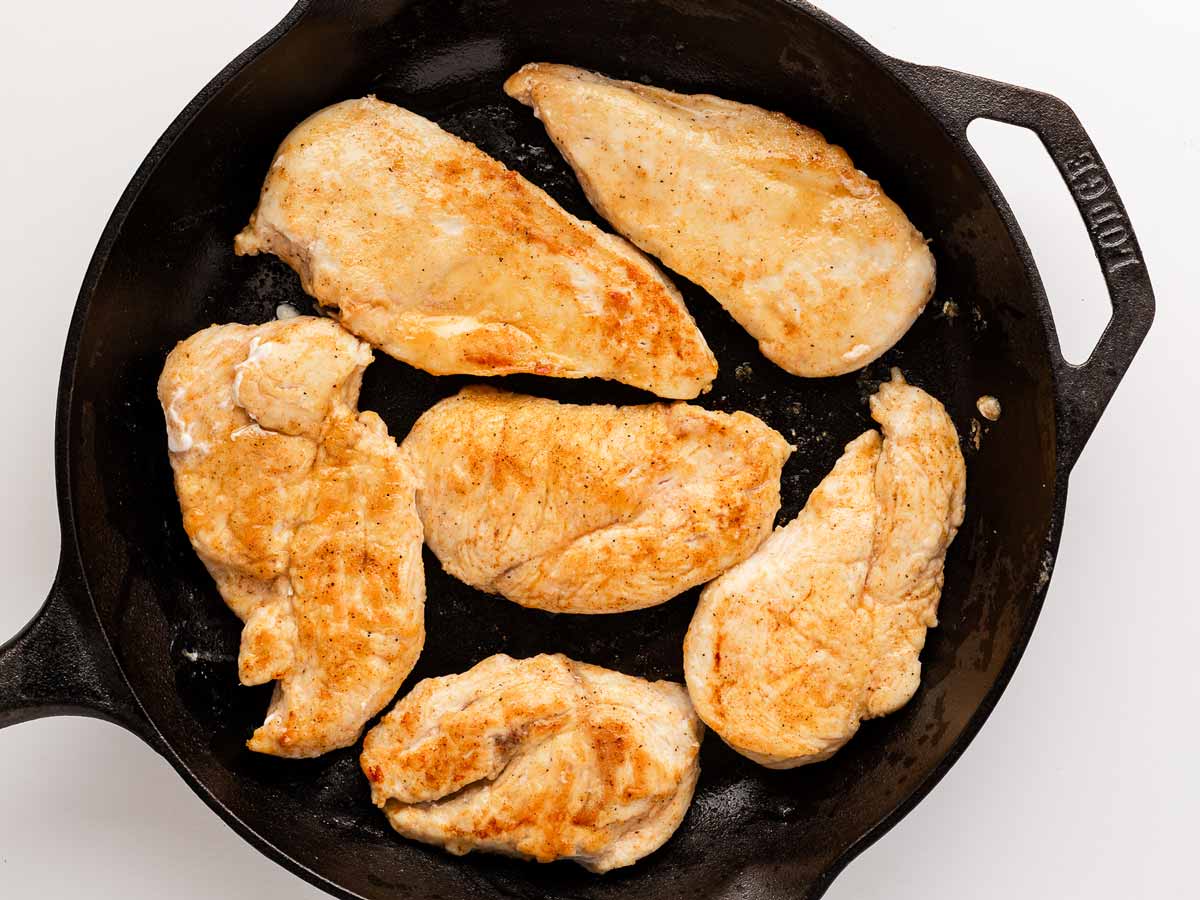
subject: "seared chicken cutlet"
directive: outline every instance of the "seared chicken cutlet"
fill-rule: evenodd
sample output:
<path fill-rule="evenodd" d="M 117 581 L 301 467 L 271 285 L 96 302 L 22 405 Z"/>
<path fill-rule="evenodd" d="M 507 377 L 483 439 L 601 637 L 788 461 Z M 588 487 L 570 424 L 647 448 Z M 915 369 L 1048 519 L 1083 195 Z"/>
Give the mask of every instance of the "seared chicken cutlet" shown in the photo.
<path fill-rule="evenodd" d="M 871 565 L 863 596 L 863 605 L 872 613 L 873 633 L 866 711 L 867 718 L 889 714 L 907 703 L 919 686 L 921 667 L 919 656 L 925 642 L 927 628 L 937 626 L 937 609 L 943 584 L 945 555 L 965 516 L 966 469 L 956 430 L 942 404 L 922 390 L 906 384 L 897 369 L 891 381 L 884 383 L 870 401 L 871 415 L 881 425 L 884 437 L 874 485 L 877 508 Z"/>
<path fill-rule="evenodd" d="M 793 374 L 812 377 L 837 375 L 859 369 L 880 356 L 903 336 L 934 292 L 934 259 L 921 235 L 876 183 L 856 168 L 844 150 L 825 141 L 822 135 L 777 113 L 707 95 L 685 95 L 640 84 L 613 80 L 566 65 L 530 64 L 505 83 L 506 93 L 535 110 L 551 138 L 576 172 L 592 204 L 620 232 L 675 271 L 707 289 L 758 342 L 765 356 Z"/>
<path fill-rule="evenodd" d="M 312 115 L 287 136 L 275 155 L 249 226 L 235 240 L 238 254 L 274 253 L 298 271 L 305 289 L 354 333 L 400 360 L 437 375 L 533 373 L 567 378 L 596 377 L 620 381 L 671 398 L 692 398 L 708 388 L 717 371 L 716 362 L 676 289 L 646 258 L 624 241 L 568 214 L 544 192 L 480 150 L 406 109 L 368 97 L 331 106 Z"/>
<path fill-rule="evenodd" d="M 792 449 L 780 434 L 747 413 L 724 414 L 681 403 L 623 407 L 573 405 L 474 386 L 434 406 L 419 419 L 402 446 L 419 474 L 418 507 L 428 543 L 447 571 L 471 585 L 528 606 L 556 612 L 601 613 L 625 611 L 658 604 L 713 577 L 748 556 L 769 534 L 780 503 L 780 472 Z"/>
<path fill-rule="evenodd" d="M 811 494 L 803 511 L 789 524 L 775 532 L 753 556 L 705 587 L 684 643 L 684 667 L 689 691 L 701 718 L 734 749 L 771 768 L 788 768 L 829 758 L 855 734 L 862 719 L 885 714 L 901 707 L 917 689 L 926 629 L 935 625 L 945 554 L 964 516 L 965 468 L 954 426 L 940 403 L 895 373 L 871 400 L 872 415 L 883 427 L 884 437 L 870 430 L 850 444 L 832 471 Z"/>
<path fill-rule="evenodd" d="M 185 530 L 229 606 L 244 622 L 239 659 L 239 679 L 247 685 L 278 681 L 266 720 L 249 741 L 250 749 L 279 756 L 310 757 L 355 743 L 365 723 L 389 702 L 415 663 L 423 643 L 424 583 L 414 477 L 378 415 L 356 410 L 361 374 L 372 358 L 370 349 L 331 321 L 304 317 L 257 326 L 211 326 L 179 344 L 169 355 L 157 388 L 167 423 L 168 444 Z"/>
<path fill-rule="evenodd" d="M 496 654 L 464 673 L 422 681 L 367 735 L 360 763 L 371 783 L 372 798 L 400 834 L 462 855 L 474 849 L 537 860 L 570 859 L 596 873 L 627 866 L 659 848 L 676 830 L 688 809 L 699 773 L 698 754 L 703 730 L 681 685 L 661 681 L 653 683 L 555 655 L 519 660 Z"/>
<path fill-rule="evenodd" d="M 861 604 L 871 556 L 875 516 L 874 477 L 879 455 L 880 436 L 872 430 L 849 445 L 837 465 L 810 496 L 804 509 L 790 524 L 776 531 L 754 555 L 704 589 L 685 641 L 685 671 L 689 689 L 700 715 L 731 747 L 765 765 L 782 768 L 827 758 L 856 732 L 862 713 L 872 632 L 870 615 Z"/>

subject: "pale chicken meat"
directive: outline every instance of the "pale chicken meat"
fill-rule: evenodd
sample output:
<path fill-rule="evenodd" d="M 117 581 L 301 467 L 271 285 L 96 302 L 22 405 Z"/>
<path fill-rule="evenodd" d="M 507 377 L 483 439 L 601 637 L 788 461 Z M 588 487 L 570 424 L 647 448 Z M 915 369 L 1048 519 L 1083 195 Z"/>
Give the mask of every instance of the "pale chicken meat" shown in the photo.
<path fill-rule="evenodd" d="M 362 372 L 371 360 L 371 349 L 331 321 L 304 317 L 257 326 L 211 326 L 180 343 L 168 356 L 158 387 L 185 530 L 228 605 L 244 622 L 238 664 L 240 681 L 248 685 L 278 682 L 266 718 L 247 744 L 255 751 L 287 757 L 309 757 L 355 743 L 365 723 L 387 704 L 415 663 L 423 643 L 424 582 L 421 555 L 422 531 L 415 507 L 415 478 L 379 416 L 356 410 Z"/>
<path fill-rule="evenodd" d="M 375 802 L 399 834 L 462 854 L 476 849 L 545 862 L 568 858 L 597 873 L 629 865 L 660 847 L 676 831 L 689 806 L 699 772 L 698 754 L 703 731 L 683 687 L 666 681 L 650 682 L 555 655 L 519 660 L 496 654 L 461 674 L 423 680 L 366 736 L 361 761 Z"/>
<path fill-rule="evenodd" d="M 758 418 L 742 412 L 725 414 L 682 403 L 619 407 L 573 405 L 481 387 L 470 387 L 434 406 L 418 420 L 403 445 L 420 478 L 417 500 L 427 542 L 448 572 L 473 586 L 525 605 L 555 612 L 610 613 L 652 606 L 706 581 L 746 558 L 770 533 L 780 502 L 780 473 L 792 447 Z"/>
<path fill-rule="evenodd" d="M 304 288 L 348 329 L 394 357 L 436 375 L 533 373 L 566 378 L 595 377 L 621 381 L 669 398 L 693 398 L 708 388 L 717 371 L 716 361 L 674 286 L 639 252 L 623 240 L 567 213 L 549 195 L 474 146 L 401 107 L 369 97 L 337 104 L 313 114 L 286 137 L 273 159 L 250 223 L 234 242 L 237 254 L 274 253 L 298 271 Z"/>
<path fill-rule="evenodd" d="M 940 403 L 895 373 L 871 400 L 872 415 L 883 428 L 883 437 L 871 430 L 849 444 L 832 471 L 813 492 L 798 517 L 775 532 L 753 556 L 704 588 L 685 640 L 684 667 L 689 691 L 700 717 L 734 749 L 770 768 L 788 768 L 829 758 L 855 734 L 862 719 L 886 714 L 904 705 L 918 688 L 926 628 L 935 626 L 945 555 L 964 517 L 965 467 L 954 426 Z"/>
<path fill-rule="evenodd" d="M 575 172 L 592 204 L 619 232 L 672 269 L 708 290 L 757 341 L 764 355 L 792 374 L 810 377 L 838 375 L 861 368 L 884 353 L 905 334 L 934 292 L 935 261 L 920 233 L 876 182 L 857 169 L 844 150 L 827 142 L 822 135 L 777 113 L 708 95 L 686 95 L 631 82 L 618 81 L 569 66 L 530 63 L 510 78 L 504 88 L 512 97 L 532 107 Z"/>
<path fill-rule="evenodd" d="M 863 604 L 872 613 L 873 633 L 870 673 L 867 686 L 866 716 L 873 717 L 888 714 L 904 705 L 918 688 L 921 669 L 919 655 L 924 646 L 927 628 L 937 625 L 937 610 L 943 585 L 945 554 L 963 521 L 965 510 L 966 470 L 957 433 L 942 404 L 921 389 L 906 384 L 896 369 L 890 382 L 884 383 L 870 401 L 871 415 L 881 425 L 884 439 L 874 485 L 877 510 L 871 566 L 864 590 Z"/>

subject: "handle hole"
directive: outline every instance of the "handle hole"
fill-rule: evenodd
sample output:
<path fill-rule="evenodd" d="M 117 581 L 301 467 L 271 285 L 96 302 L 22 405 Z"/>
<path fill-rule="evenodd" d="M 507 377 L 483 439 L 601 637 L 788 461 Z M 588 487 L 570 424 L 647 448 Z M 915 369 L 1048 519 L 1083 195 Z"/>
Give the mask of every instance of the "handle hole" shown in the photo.
<path fill-rule="evenodd" d="M 1070 363 L 1080 364 L 1087 360 L 1111 316 L 1107 288 L 1086 228 L 1061 176 L 1037 135 L 1025 128 L 980 118 L 969 125 L 967 135 L 1005 195 L 1027 239 L 1043 281 L 1054 317 L 1063 357 Z"/>

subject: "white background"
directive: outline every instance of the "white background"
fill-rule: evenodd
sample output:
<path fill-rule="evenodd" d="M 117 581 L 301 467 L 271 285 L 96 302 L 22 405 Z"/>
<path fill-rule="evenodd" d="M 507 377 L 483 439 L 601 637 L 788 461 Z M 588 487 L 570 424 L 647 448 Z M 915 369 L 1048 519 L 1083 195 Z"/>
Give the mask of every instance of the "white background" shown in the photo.
<path fill-rule="evenodd" d="M 1200 253 L 1196 245 L 1200 7 L 1188 1 L 1021 0 L 987 3 L 954 0 L 824 0 L 825 8 L 889 53 L 1041 88 L 1071 102 L 1106 158 L 1140 235 L 1160 304 L 1157 325 L 1073 474 L 1064 539 L 1044 613 L 1016 677 L 980 736 L 929 799 L 840 876 L 829 898 L 1172 898 L 1199 895 L 1193 876 L 1200 779 L 1197 774 L 1200 589 L 1190 573 L 1196 558 L 1197 365 L 1190 361 L 1200 333 Z M 53 575 L 58 543 L 53 490 L 52 427 L 60 354 L 75 295 L 97 238 L 127 179 L 164 128 L 209 77 L 286 13 L 289 0 L 67 0 L 6 5 L 0 37 L 0 172 L 3 178 L 0 253 L 10 323 L 0 340 L 7 427 L 0 448 L 0 570 L 7 574 L 0 609 L 0 639 L 14 633 L 37 608 Z M 162 760 L 117 728 L 89 720 L 41 720 L 0 732 L 0 896 L 16 898 L 306 898 L 319 893 L 257 854 L 210 813 Z M 1033 246 L 1070 347 L 1083 351 L 1106 315 L 1094 261 L 1086 259 L 1081 228 L 1045 161 L 1020 134 L 975 131 Z"/>

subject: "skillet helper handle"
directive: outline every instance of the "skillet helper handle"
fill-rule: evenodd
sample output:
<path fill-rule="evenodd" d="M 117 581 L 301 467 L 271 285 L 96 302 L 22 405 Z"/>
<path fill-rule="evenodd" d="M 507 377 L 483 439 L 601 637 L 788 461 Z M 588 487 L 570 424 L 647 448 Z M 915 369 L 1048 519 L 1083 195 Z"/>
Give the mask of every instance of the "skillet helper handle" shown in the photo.
<path fill-rule="evenodd" d="M 69 715 L 99 718 L 121 725 L 156 746 L 155 731 L 138 706 L 95 617 L 81 579 L 62 564 L 45 604 L 19 634 L 0 647 L 0 728 L 48 716 Z"/>
<path fill-rule="evenodd" d="M 950 70 L 896 61 L 904 80 L 918 91 L 965 143 L 967 126 L 976 119 L 985 118 L 1027 128 L 1037 133 L 1068 187 L 1086 227 L 1108 288 L 1112 316 L 1087 361 L 1078 366 L 1065 361 L 1055 336 L 1051 357 L 1064 414 L 1058 453 L 1068 468 L 1074 464 L 1142 343 L 1154 319 L 1154 292 L 1136 236 L 1112 179 L 1094 145 L 1073 110 L 1063 101 L 1045 93 Z"/>

